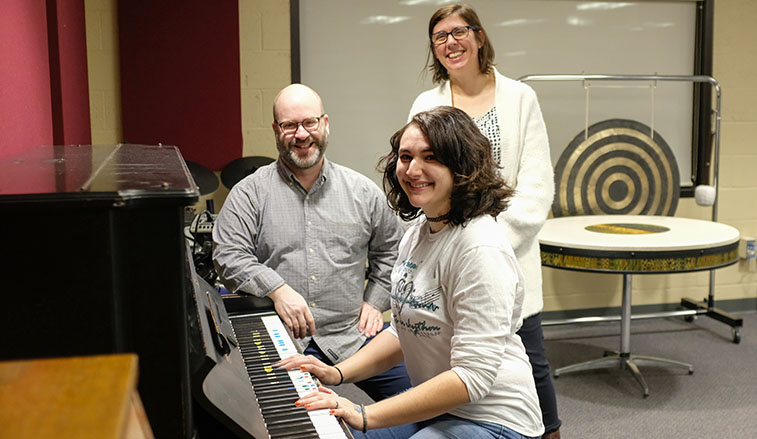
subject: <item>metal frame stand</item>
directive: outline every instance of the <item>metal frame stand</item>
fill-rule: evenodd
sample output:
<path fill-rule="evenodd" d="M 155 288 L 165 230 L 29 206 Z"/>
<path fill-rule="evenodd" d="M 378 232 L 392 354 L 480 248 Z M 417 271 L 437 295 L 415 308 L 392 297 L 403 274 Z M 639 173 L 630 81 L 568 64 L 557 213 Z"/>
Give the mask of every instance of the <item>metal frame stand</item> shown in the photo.
<path fill-rule="evenodd" d="M 732 332 L 732 341 L 737 344 L 741 342 L 741 329 L 743 326 L 743 319 L 726 312 L 715 307 L 714 290 L 714 271 L 710 272 L 710 279 L 709 294 L 705 300 L 698 302 L 690 298 L 681 298 L 681 305 L 682 307 L 693 311 L 695 315 L 702 314 L 731 326 Z M 687 321 L 693 321 L 693 317 L 687 317 Z"/>
<path fill-rule="evenodd" d="M 629 370 L 642 388 L 644 398 L 649 397 L 649 388 L 637 365 L 653 366 L 657 365 L 682 367 L 688 369 L 688 374 L 693 374 L 694 370 L 692 364 L 656 357 L 637 355 L 632 355 L 630 351 L 631 319 L 631 303 L 632 281 L 632 274 L 623 274 L 623 293 L 622 297 L 620 346 L 619 351 L 606 351 L 604 357 L 555 369 L 554 377 L 558 378 L 561 374 L 587 370 L 602 369 L 617 366 L 621 369 Z"/>

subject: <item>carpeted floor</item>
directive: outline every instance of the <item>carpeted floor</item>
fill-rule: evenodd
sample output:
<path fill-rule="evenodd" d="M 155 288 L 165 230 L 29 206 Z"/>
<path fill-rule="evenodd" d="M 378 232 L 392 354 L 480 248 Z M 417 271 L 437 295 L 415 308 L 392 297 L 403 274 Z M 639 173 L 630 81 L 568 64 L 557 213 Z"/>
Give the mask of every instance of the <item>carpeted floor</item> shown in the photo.
<path fill-rule="evenodd" d="M 694 364 L 692 376 L 683 368 L 639 367 L 650 388 L 650 396 L 645 399 L 639 385 L 628 371 L 617 369 L 596 370 L 564 374 L 555 380 L 560 416 L 563 421 L 562 438 L 748 438 L 757 437 L 757 314 L 740 314 L 744 321 L 741 344 L 734 344 L 730 327 L 707 317 L 700 316 L 691 324 L 679 318 L 632 321 L 631 353 L 667 358 Z M 617 350 L 619 345 L 619 323 L 545 327 L 545 345 L 552 369 L 603 356 L 604 350 Z"/>

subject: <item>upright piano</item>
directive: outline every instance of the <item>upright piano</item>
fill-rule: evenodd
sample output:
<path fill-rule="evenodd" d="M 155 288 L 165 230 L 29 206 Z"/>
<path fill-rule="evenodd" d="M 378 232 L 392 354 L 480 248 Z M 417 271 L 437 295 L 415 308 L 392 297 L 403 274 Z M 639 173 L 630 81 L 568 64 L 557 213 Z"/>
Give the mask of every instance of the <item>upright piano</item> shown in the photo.
<path fill-rule="evenodd" d="M 199 192 L 176 146 L 121 145 L 86 145 L 44 146 L 33 148 L 20 155 L 0 160 L 0 249 L 4 254 L 0 269 L 3 282 L 0 312 L 0 360 L 137 352 L 139 360 L 138 388 L 152 429 L 158 438 L 194 438 L 191 402 L 187 323 L 191 281 L 183 233 L 185 208 L 198 200 Z"/>
<path fill-rule="evenodd" d="M 322 413 L 308 413 L 292 405 L 300 393 L 314 389 L 315 383 L 309 374 L 272 370 L 270 363 L 296 349 L 275 312 L 233 308 L 228 312 L 217 291 L 195 273 L 184 235 L 184 208 L 195 203 L 200 195 L 179 150 L 171 145 L 94 145 L 42 146 L 0 161 L 0 226 L 4 232 L 0 247 L 5 254 L 0 270 L 4 281 L 0 309 L 0 360 L 131 352 L 139 354 L 139 391 L 151 426 L 157 438 L 216 439 L 227 437 L 250 438 L 350 438 L 349 431 L 332 416 Z"/>

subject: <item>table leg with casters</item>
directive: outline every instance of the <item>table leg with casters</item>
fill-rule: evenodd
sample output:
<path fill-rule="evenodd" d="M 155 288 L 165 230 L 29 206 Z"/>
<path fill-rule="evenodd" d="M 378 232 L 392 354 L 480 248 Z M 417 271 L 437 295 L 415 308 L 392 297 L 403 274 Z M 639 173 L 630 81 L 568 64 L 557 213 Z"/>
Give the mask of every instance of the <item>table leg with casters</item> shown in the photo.
<path fill-rule="evenodd" d="M 636 355 L 631 355 L 630 351 L 631 319 L 631 301 L 632 281 L 631 274 L 623 274 L 623 291 L 621 313 L 621 323 L 620 346 L 619 352 L 605 352 L 605 357 L 559 368 L 555 370 L 554 377 L 558 378 L 561 374 L 580 371 L 617 367 L 630 371 L 642 388 L 646 399 L 649 395 L 649 388 L 637 365 L 658 365 L 682 367 L 687 368 L 689 374 L 693 374 L 693 365 L 687 363 L 655 357 Z"/>

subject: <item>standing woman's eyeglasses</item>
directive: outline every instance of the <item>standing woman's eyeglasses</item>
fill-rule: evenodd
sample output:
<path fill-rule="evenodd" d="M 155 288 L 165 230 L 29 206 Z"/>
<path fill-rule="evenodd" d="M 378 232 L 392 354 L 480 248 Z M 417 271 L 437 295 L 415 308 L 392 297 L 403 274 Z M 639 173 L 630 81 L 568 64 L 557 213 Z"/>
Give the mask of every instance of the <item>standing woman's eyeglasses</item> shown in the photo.
<path fill-rule="evenodd" d="M 454 28 L 449 32 L 442 31 L 431 34 L 430 38 L 434 45 L 440 45 L 446 43 L 450 34 L 456 40 L 460 40 L 466 38 L 469 32 L 469 30 L 473 30 L 475 32 L 479 30 L 476 26 L 467 25 L 465 26 L 459 26 Z"/>

